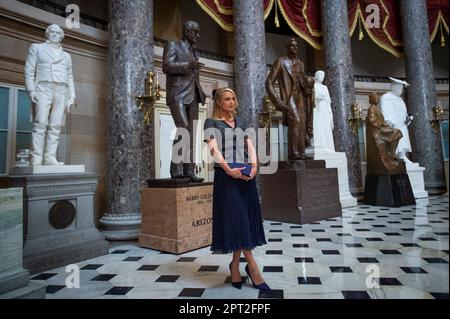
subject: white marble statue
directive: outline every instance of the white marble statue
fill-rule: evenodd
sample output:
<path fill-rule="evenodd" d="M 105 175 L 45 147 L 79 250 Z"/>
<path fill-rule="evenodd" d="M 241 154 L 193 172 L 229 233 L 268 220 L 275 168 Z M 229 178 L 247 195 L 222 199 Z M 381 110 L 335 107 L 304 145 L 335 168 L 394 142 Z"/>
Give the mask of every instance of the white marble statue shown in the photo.
<path fill-rule="evenodd" d="M 391 83 L 391 90 L 382 96 L 380 100 L 380 107 L 386 122 L 393 128 L 399 129 L 402 132 L 403 136 L 400 140 L 396 151 L 396 155 L 408 164 L 410 161 L 405 154 L 412 151 L 411 146 L 408 129 L 408 126 L 413 117 L 408 115 L 406 105 L 401 97 L 404 87 L 409 85 L 407 82 L 390 77 Z"/>
<path fill-rule="evenodd" d="M 331 98 L 327 86 L 322 84 L 325 76 L 325 72 L 320 70 L 315 73 L 315 83 L 314 87 L 315 95 L 315 106 L 313 116 L 314 143 L 314 149 L 324 151 L 335 152 L 335 149 L 333 137 L 333 130 L 334 126 L 333 121 L 333 114 L 331 108 Z"/>
<path fill-rule="evenodd" d="M 411 162 L 406 155 L 407 153 L 412 151 L 411 146 L 408 129 L 409 123 L 413 120 L 412 116 L 408 115 L 406 105 L 401 97 L 404 87 L 410 85 L 406 82 L 395 78 L 390 78 L 391 82 L 391 91 L 383 95 L 380 100 L 380 107 L 386 122 L 392 127 L 401 130 L 403 136 L 400 140 L 396 151 L 396 155 L 405 161 L 407 171 L 415 198 L 420 199 L 427 198 L 428 194 L 424 186 L 424 180 L 423 173 L 425 168 L 416 163 Z"/>
<path fill-rule="evenodd" d="M 71 56 L 62 49 L 61 42 L 64 37 L 64 32 L 58 25 L 54 24 L 48 27 L 45 34 L 48 40 L 44 43 L 32 44 L 30 47 L 25 66 L 25 78 L 26 88 L 30 98 L 34 104 L 32 117 L 33 119 L 31 162 L 31 166 L 52 165 L 63 165 L 65 164 L 57 161 L 56 154 L 59 142 L 59 136 L 65 121 L 65 113 L 74 102 L 75 98 Z"/>
<path fill-rule="evenodd" d="M 309 150 L 314 153 L 314 160 L 324 160 L 327 168 L 337 168 L 338 173 L 339 191 L 340 202 L 343 208 L 345 208 L 357 206 L 357 200 L 350 193 L 346 152 L 336 152 L 333 137 L 333 132 L 334 126 L 331 105 L 331 98 L 327 86 L 322 84 L 325 76 L 325 71 L 318 70 L 315 74 L 315 82 L 314 86 L 315 96 L 315 105 L 313 113 L 313 148 Z"/>

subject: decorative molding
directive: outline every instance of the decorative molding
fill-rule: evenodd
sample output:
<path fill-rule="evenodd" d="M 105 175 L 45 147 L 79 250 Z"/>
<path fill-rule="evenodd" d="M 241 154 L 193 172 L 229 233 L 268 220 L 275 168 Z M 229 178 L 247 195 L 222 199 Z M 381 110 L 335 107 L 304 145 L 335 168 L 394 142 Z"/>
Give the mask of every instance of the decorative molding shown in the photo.
<path fill-rule="evenodd" d="M 87 194 L 93 194 L 96 190 L 97 186 L 97 182 L 90 182 L 85 184 L 60 185 L 52 185 L 48 186 L 36 185 L 30 185 L 25 188 L 25 195 L 28 199 L 32 199 L 36 197 L 47 196 L 55 197 L 61 195 L 66 195 L 70 194 L 71 195 L 84 193 Z"/>
<path fill-rule="evenodd" d="M 104 214 L 101 219 L 102 222 L 115 222 L 132 221 L 136 221 L 141 222 L 141 215 L 139 214 Z"/>

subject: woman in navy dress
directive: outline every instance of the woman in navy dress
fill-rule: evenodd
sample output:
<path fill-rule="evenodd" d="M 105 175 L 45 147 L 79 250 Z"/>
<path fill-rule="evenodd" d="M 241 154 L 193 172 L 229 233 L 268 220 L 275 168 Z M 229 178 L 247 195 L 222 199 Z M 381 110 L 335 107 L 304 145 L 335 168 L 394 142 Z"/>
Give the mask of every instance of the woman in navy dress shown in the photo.
<path fill-rule="evenodd" d="M 213 92 L 214 105 L 212 118 L 205 120 L 205 140 L 215 161 L 214 172 L 213 211 L 213 229 L 211 250 L 223 253 L 233 253 L 233 259 L 229 265 L 233 287 L 241 289 L 242 285 L 242 278 L 239 271 L 240 259 L 242 252 L 247 262 L 245 269 L 255 288 L 263 290 L 271 290 L 264 281 L 252 253 L 253 249 L 266 243 L 256 184 L 254 177 L 257 173 L 257 159 L 255 147 L 250 137 L 243 134 L 246 129 L 240 119 L 236 117 L 237 99 L 235 94 L 230 88 L 223 88 Z M 241 172 L 244 168 L 232 168 L 227 164 L 233 162 L 244 162 L 252 165 L 250 176 L 245 176 Z M 238 160 L 239 154 L 243 154 L 243 159 Z M 245 139 L 243 143 L 239 143 L 239 138 Z"/>

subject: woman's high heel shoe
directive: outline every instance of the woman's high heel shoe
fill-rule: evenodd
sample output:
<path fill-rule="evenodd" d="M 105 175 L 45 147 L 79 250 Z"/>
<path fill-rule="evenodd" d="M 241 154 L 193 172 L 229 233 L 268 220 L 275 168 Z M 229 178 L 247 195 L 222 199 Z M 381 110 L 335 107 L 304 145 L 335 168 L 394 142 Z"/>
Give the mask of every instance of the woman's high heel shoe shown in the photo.
<path fill-rule="evenodd" d="M 234 288 L 241 289 L 242 287 L 242 279 L 241 281 L 235 282 L 232 281 L 231 283 Z M 231 275 L 231 268 L 232 262 L 230 262 L 229 266 L 230 272 Z"/>
<path fill-rule="evenodd" d="M 250 274 L 249 268 L 247 263 L 245 270 L 247 274 L 249 279 L 251 280 L 253 287 L 260 290 L 271 291 L 271 288 L 264 282 L 258 285 L 255 284 Z"/>

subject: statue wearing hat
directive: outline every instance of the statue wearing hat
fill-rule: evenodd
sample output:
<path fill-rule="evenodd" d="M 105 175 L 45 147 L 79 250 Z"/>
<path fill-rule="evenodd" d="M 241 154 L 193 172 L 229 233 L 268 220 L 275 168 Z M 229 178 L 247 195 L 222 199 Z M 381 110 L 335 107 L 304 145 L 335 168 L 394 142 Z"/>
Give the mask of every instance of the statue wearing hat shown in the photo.
<path fill-rule="evenodd" d="M 403 88 L 409 85 L 407 82 L 390 77 L 391 82 L 391 90 L 382 96 L 380 100 L 380 107 L 386 122 L 390 127 L 400 130 L 403 136 L 399 142 L 396 151 L 396 155 L 407 163 L 410 163 L 410 161 L 405 154 L 412 151 L 409 135 L 408 126 L 413 118 L 414 117 L 408 115 L 406 105 L 401 96 L 403 92 Z"/>

